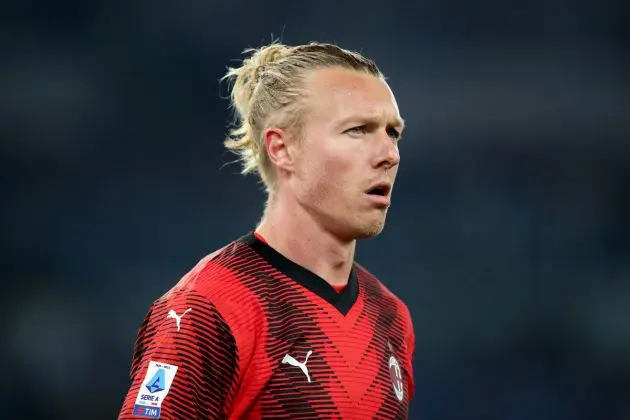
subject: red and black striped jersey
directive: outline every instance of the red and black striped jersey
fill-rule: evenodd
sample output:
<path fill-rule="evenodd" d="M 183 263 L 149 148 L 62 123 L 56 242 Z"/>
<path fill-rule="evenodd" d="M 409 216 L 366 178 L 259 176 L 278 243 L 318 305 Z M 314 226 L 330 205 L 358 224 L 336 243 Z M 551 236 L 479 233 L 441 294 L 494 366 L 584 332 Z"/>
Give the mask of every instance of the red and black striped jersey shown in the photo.
<path fill-rule="evenodd" d="M 168 292 L 153 303 L 138 333 L 131 369 L 131 383 L 118 419 L 153 418 L 174 419 L 406 419 L 414 388 L 412 368 L 414 336 L 410 314 L 406 306 L 376 278 L 358 264 L 353 264 L 347 287 L 338 292 L 319 276 L 286 258 L 253 234 L 248 234 L 202 260 Z"/>

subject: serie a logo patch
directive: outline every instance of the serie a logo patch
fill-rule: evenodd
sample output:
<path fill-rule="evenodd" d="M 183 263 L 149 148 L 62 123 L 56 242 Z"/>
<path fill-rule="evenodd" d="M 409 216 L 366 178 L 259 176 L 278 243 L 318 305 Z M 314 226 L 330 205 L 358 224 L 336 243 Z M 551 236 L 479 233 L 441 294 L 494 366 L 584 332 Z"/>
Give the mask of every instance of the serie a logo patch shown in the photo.
<path fill-rule="evenodd" d="M 168 393 L 177 372 L 178 366 L 154 361 L 150 361 L 145 377 L 138 392 L 132 414 L 135 416 L 154 419 L 160 419 L 161 405 Z"/>

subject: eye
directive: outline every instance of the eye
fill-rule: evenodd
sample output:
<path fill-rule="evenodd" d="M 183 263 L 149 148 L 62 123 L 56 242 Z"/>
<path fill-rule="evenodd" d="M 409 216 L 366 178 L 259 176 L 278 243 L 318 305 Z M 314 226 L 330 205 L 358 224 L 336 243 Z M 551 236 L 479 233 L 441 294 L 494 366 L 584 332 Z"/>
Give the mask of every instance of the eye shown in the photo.
<path fill-rule="evenodd" d="M 387 134 L 392 138 L 396 140 L 400 139 L 400 132 L 394 128 L 391 127 L 387 129 Z"/>
<path fill-rule="evenodd" d="M 354 135 L 362 135 L 366 133 L 367 131 L 366 126 L 364 125 L 359 126 L 353 127 L 345 131 L 345 133 L 351 134 Z"/>

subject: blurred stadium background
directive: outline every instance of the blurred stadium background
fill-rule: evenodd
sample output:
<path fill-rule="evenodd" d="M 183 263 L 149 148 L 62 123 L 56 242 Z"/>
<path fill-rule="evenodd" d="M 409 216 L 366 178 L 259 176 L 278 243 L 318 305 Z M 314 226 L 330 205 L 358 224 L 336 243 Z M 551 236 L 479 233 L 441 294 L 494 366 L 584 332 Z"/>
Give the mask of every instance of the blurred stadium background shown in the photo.
<path fill-rule="evenodd" d="M 335 42 L 373 57 L 390 80 L 409 128 L 401 145 L 402 164 L 387 227 L 382 236 L 360 244 L 358 258 L 409 304 L 418 337 L 415 367 L 416 392 L 411 419 L 520 420 L 630 420 L 630 12 L 622 1 L 534 0 L 513 2 L 448 0 L 402 1 L 191 1 L 22 1 L 1 6 L 0 108 L 2 195 L 1 239 L 3 364 L 0 386 L 0 419 L 113 419 L 125 394 L 135 334 L 150 303 L 176 282 L 201 257 L 254 227 L 265 199 L 253 177 L 242 178 L 221 145 L 231 113 L 218 80 L 244 47 L 262 45 L 277 36 L 290 45 L 314 40 Z"/>

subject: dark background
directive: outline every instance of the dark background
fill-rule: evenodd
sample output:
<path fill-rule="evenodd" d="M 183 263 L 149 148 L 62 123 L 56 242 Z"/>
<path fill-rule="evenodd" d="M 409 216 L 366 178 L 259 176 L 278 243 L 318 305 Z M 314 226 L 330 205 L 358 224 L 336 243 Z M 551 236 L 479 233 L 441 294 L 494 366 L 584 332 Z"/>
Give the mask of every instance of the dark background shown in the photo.
<path fill-rule="evenodd" d="M 415 324 L 417 343 L 412 419 L 530 420 L 567 419 L 630 420 L 630 14 L 621 1 L 497 0 L 353 1 L 135 1 L 25 1 L 2 4 L 0 26 L 1 231 L 3 368 L 0 383 L 0 419 L 113 419 L 125 395 L 135 334 L 150 304 L 206 254 L 255 227 L 265 198 L 254 177 L 241 177 L 222 143 L 230 117 L 225 89 L 217 81 L 246 47 L 260 46 L 279 36 L 288 45 L 314 40 L 335 42 L 374 58 L 388 77 L 408 126 L 401 148 L 402 162 L 386 229 L 380 237 L 359 244 L 357 257 L 409 305 Z"/>

